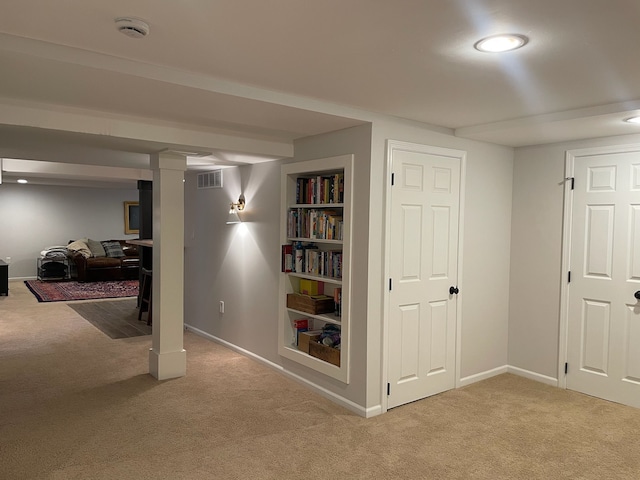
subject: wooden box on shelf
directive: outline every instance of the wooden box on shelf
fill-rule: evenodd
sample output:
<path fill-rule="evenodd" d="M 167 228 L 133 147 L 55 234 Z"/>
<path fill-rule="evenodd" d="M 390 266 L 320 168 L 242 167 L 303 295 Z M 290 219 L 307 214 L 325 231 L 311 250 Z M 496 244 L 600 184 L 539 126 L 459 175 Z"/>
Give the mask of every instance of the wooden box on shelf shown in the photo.
<path fill-rule="evenodd" d="M 316 331 L 300 332 L 298 336 L 298 349 L 303 352 L 309 354 L 310 344 L 318 341 L 322 332 L 318 330 Z"/>
<path fill-rule="evenodd" d="M 331 313 L 335 310 L 333 298 L 322 295 L 323 296 L 312 296 L 295 293 L 287 294 L 287 308 L 294 309 L 303 312 L 318 315 L 316 314 Z"/>
<path fill-rule="evenodd" d="M 309 344 L 309 355 L 320 359 L 326 362 L 330 363 L 339 367 L 340 365 L 340 350 L 322 344 L 312 340 Z"/>

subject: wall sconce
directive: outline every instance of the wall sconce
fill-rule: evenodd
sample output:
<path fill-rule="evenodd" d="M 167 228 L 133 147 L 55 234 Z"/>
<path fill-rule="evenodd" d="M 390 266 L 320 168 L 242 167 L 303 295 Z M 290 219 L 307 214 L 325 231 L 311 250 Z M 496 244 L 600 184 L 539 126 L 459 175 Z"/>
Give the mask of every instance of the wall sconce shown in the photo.
<path fill-rule="evenodd" d="M 240 195 L 238 202 L 232 203 L 230 204 L 230 208 L 226 224 L 233 224 L 242 223 L 242 222 L 238 215 L 238 212 L 244 210 L 245 204 L 245 200 L 244 195 Z"/>

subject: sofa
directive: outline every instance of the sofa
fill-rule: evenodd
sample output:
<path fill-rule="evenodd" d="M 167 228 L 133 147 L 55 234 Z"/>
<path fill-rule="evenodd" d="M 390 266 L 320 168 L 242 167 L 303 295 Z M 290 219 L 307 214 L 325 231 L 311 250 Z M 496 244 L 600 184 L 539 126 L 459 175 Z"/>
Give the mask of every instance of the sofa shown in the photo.
<path fill-rule="evenodd" d="M 116 280 L 134 280 L 139 278 L 140 259 L 137 246 L 128 244 L 126 240 L 115 240 L 97 241 L 85 238 L 73 241 L 67 245 L 67 255 L 72 266 L 72 277 L 81 282 Z"/>

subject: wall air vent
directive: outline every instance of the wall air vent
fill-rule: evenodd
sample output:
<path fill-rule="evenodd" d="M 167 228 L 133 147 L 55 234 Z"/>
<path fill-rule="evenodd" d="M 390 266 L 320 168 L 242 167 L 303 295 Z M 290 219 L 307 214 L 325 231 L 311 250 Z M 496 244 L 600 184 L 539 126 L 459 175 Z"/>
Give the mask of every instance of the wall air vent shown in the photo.
<path fill-rule="evenodd" d="M 214 170 L 214 171 L 203 173 L 197 174 L 197 189 L 218 188 L 222 188 L 223 184 L 222 170 Z"/>

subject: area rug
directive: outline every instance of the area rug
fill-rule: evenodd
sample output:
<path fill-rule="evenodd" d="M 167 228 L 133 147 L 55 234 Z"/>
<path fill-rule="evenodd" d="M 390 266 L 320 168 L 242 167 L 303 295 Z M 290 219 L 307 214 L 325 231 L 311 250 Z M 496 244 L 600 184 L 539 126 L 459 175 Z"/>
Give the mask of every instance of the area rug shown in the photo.
<path fill-rule="evenodd" d="M 74 281 L 52 282 L 33 280 L 26 280 L 25 283 L 31 292 L 35 295 L 39 302 L 50 302 L 83 300 L 113 298 L 132 297 L 138 295 L 138 280 L 115 281 L 89 282 L 83 283 Z"/>

